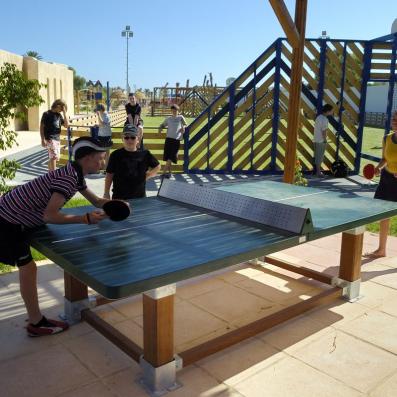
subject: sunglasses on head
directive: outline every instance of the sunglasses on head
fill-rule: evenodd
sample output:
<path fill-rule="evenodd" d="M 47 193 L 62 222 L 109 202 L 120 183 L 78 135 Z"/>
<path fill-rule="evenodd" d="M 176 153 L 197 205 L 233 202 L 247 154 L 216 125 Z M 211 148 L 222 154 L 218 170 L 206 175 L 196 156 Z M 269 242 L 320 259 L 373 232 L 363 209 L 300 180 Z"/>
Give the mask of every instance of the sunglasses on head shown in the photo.
<path fill-rule="evenodd" d="M 130 140 L 135 140 L 136 138 L 136 136 L 124 136 L 124 139 L 127 140 L 132 139 Z"/>

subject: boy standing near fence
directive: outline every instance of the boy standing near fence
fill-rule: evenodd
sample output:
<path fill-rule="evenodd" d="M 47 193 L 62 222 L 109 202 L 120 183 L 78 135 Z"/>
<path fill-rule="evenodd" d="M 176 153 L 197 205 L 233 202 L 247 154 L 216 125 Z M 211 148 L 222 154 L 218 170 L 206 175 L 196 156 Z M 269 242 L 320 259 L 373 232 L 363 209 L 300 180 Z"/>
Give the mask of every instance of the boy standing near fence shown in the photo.
<path fill-rule="evenodd" d="M 325 104 L 322 108 L 321 114 L 317 116 L 314 126 L 314 151 L 316 174 L 317 177 L 322 177 L 324 176 L 321 170 L 321 165 L 324 159 L 325 151 L 327 143 L 328 117 L 332 115 L 333 111 L 333 107 L 329 104 Z"/>
<path fill-rule="evenodd" d="M 40 124 L 41 146 L 47 148 L 49 157 L 48 166 L 49 171 L 55 170 L 57 161 L 60 159 L 60 134 L 62 125 L 67 129 L 69 126 L 68 118 L 66 113 L 67 109 L 66 103 L 60 99 L 56 99 L 49 110 L 43 113 Z"/>
<path fill-rule="evenodd" d="M 141 117 L 141 112 L 142 110 L 140 105 L 137 101 L 137 99 L 134 93 L 130 93 L 128 96 L 128 103 L 124 106 L 127 114 L 127 118 L 125 122 L 125 126 L 127 124 L 136 126 L 138 131 L 138 139 L 139 141 L 138 146 L 138 150 L 144 150 L 143 141 L 143 121 Z"/>
<path fill-rule="evenodd" d="M 179 106 L 174 103 L 171 107 L 172 115 L 164 120 L 159 127 L 159 133 L 161 133 L 164 128 L 167 128 L 167 135 L 165 140 L 164 149 L 163 160 L 167 162 L 164 168 L 163 175 L 166 178 L 170 178 L 171 174 L 171 167 L 172 163 L 177 164 L 177 159 L 178 153 L 180 146 L 180 142 L 183 138 L 184 131 L 187 124 L 183 116 L 178 114 L 179 110 Z"/>

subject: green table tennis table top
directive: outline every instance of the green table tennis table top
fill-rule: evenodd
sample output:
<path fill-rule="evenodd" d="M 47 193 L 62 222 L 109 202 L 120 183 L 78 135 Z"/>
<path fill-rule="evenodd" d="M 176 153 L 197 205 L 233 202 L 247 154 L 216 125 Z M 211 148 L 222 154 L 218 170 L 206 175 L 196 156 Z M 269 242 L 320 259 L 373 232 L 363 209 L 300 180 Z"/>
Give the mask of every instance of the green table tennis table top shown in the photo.
<path fill-rule="evenodd" d="M 117 299 L 210 272 L 297 245 L 305 241 L 331 235 L 397 214 L 397 203 L 360 197 L 344 192 L 334 192 L 267 181 L 259 181 L 217 186 L 216 189 L 262 199 L 277 201 L 299 207 L 310 208 L 314 231 L 303 236 L 266 227 L 237 219 L 219 216 L 212 211 L 191 207 L 156 197 L 133 200 L 133 215 L 121 222 L 103 221 L 97 225 L 70 224 L 66 225 L 48 225 L 35 232 L 32 241 L 32 245 L 72 275 L 107 298 Z M 93 207 L 80 207 L 63 210 L 69 213 L 84 213 Z"/>

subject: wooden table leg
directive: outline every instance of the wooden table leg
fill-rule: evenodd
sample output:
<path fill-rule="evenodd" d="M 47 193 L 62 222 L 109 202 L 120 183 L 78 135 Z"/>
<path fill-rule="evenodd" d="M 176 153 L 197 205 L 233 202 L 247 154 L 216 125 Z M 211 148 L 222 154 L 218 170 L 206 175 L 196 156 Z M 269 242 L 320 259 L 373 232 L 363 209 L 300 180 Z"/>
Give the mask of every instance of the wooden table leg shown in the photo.
<path fill-rule="evenodd" d="M 343 232 L 342 237 L 341 252 L 340 261 L 339 278 L 345 281 L 346 287 L 345 285 L 343 295 L 350 300 L 354 300 L 359 297 L 361 277 L 361 263 L 363 243 L 363 235 L 365 228 L 363 227 L 358 228 Z"/>
<path fill-rule="evenodd" d="M 143 309 L 144 343 L 144 357 L 152 366 L 156 368 L 173 360 L 174 352 L 174 294 L 160 299 L 154 299 L 143 293 Z"/>
<path fill-rule="evenodd" d="M 64 272 L 64 289 L 65 291 L 64 308 L 65 313 L 64 314 L 66 320 L 71 324 L 78 323 L 81 319 L 81 310 L 87 307 L 88 303 L 88 289 L 86 285 L 65 271 Z"/>
<path fill-rule="evenodd" d="M 148 291 L 143 294 L 143 321 L 144 343 L 144 351 L 143 356 L 140 362 L 143 372 L 142 384 L 152 393 L 163 393 L 166 391 L 173 390 L 179 386 L 176 382 L 176 372 L 177 364 L 174 355 L 174 296 L 176 288 L 175 284 Z"/>

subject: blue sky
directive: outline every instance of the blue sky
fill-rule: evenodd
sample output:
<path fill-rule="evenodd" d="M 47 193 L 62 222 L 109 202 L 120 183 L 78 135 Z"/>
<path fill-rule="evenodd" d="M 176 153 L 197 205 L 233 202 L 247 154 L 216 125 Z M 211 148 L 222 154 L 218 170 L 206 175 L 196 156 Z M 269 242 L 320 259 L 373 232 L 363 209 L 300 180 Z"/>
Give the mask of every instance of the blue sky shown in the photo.
<path fill-rule="evenodd" d="M 217 85 L 225 85 L 226 78 L 237 76 L 278 37 L 285 36 L 268 0 L 203 0 L 199 1 L 179 0 L 168 1 L 160 0 L 143 0 L 139 1 L 115 0 L 108 2 L 100 0 L 70 0 L 66 2 L 19 0 L 2 2 L 0 21 L 0 49 L 23 55 L 28 50 L 36 50 L 48 61 L 67 64 L 74 67 L 80 75 L 93 80 L 110 81 L 111 86 L 125 86 L 126 62 L 126 45 L 120 31 L 129 24 L 135 35 L 130 42 L 130 85 L 146 88 L 162 85 L 168 81 L 171 87 L 178 81 L 183 85 L 190 79 L 190 85 L 201 84 L 206 73 L 211 72 Z M 318 37 L 323 29 L 333 38 L 370 39 L 390 33 L 391 24 L 397 16 L 397 0 L 309 0 L 306 33 L 306 37 Z M 293 16 L 295 0 L 285 0 L 286 4 Z"/>

